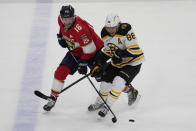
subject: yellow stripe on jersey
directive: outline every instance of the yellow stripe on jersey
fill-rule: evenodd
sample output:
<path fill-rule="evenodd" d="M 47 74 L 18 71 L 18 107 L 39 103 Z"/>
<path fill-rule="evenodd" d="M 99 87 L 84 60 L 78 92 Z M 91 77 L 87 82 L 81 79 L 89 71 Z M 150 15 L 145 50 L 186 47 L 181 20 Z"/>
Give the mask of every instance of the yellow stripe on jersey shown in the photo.
<path fill-rule="evenodd" d="M 114 37 L 123 37 L 123 35 L 116 34 Z"/>
<path fill-rule="evenodd" d="M 127 47 L 127 49 L 130 53 L 134 55 L 134 54 L 138 55 L 144 52 L 140 49 L 140 48 L 138 44 L 133 44 L 135 45 L 131 45 Z"/>
<path fill-rule="evenodd" d="M 107 35 L 103 37 L 102 40 L 104 40 L 110 36 L 108 35 Z"/>
<path fill-rule="evenodd" d="M 110 52 L 112 50 L 104 48 L 103 50 L 106 52 Z"/>
<path fill-rule="evenodd" d="M 114 65 L 118 66 L 122 66 L 121 65 L 126 63 L 132 60 L 134 58 L 132 57 L 131 57 L 127 59 L 122 61 L 123 62 L 115 64 Z"/>
<path fill-rule="evenodd" d="M 142 50 L 141 49 L 137 50 L 129 49 L 127 50 L 130 51 L 131 54 L 141 54 L 142 52 Z"/>
<path fill-rule="evenodd" d="M 110 49 L 108 50 L 104 48 L 102 51 L 104 54 L 110 57 L 112 57 L 111 50 Z"/>
<path fill-rule="evenodd" d="M 101 39 L 104 40 L 108 38 L 110 36 L 108 35 L 105 36 Z M 123 37 L 123 35 L 116 34 L 114 37 Z"/>
<path fill-rule="evenodd" d="M 115 67 L 117 67 L 121 68 L 125 66 L 133 63 L 141 60 L 144 58 L 144 55 L 142 55 L 134 59 L 132 57 L 128 59 L 124 60 L 120 63 L 116 64 L 112 63 Z"/>
<path fill-rule="evenodd" d="M 127 49 L 132 48 L 139 47 L 139 44 L 133 44 L 135 45 L 131 45 L 127 47 Z"/>
<path fill-rule="evenodd" d="M 110 57 L 111 57 L 113 56 L 105 52 L 103 52 L 104 54 Z"/>
<path fill-rule="evenodd" d="M 132 63 L 140 60 L 144 58 L 144 55 L 142 55 L 132 61 L 130 62 Z"/>

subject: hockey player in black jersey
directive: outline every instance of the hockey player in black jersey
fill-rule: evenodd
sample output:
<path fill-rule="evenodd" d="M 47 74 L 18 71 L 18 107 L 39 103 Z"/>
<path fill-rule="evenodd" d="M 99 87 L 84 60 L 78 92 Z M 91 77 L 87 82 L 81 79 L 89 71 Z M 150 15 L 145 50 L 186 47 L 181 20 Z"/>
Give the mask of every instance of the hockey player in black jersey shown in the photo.
<path fill-rule="evenodd" d="M 134 32 L 130 24 L 126 23 L 121 23 L 118 15 L 113 14 L 109 14 L 106 19 L 105 25 L 101 32 L 101 37 L 104 42 L 104 46 L 98 58 L 98 64 L 91 71 L 92 76 L 99 75 L 101 70 L 102 65 L 109 59 L 111 59 L 111 61 L 105 70 L 102 77 L 102 82 L 101 82 L 99 91 L 102 97 L 111 108 L 112 106 L 119 97 L 122 92 L 127 92 L 128 96 L 128 105 L 132 105 L 138 97 L 138 92 L 131 84 L 131 83 L 135 77 L 139 72 L 143 61 L 144 60 L 144 56 L 143 52 L 139 46 Z M 104 106 L 103 102 L 99 96 L 93 105 L 92 103 L 88 108 L 89 111 L 93 111 L 99 109 L 101 110 L 97 113 L 102 117 L 103 117 L 107 114 L 108 110 L 106 106 Z"/>

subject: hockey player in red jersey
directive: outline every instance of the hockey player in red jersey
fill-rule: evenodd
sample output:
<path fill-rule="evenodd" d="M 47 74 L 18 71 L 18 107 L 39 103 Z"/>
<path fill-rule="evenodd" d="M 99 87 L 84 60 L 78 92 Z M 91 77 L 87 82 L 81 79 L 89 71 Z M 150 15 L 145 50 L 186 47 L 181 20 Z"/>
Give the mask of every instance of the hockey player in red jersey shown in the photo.
<path fill-rule="evenodd" d="M 138 42 L 134 32 L 130 24 L 126 23 L 121 23 L 118 15 L 114 14 L 109 14 L 106 19 L 105 27 L 102 30 L 101 35 L 104 45 L 98 58 L 99 62 L 91 71 L 91 76 L 95 76 L 99 73 L 101 69 L 101 65 L 111 58 L 111 61 L 105 70 L 103 74 L 102 79 L 99 90 L 100 94 L 110 108 L 116 101 L 119 97 L 122 92 L 126 92 L 128 95 L 128 105 L 132 105 L 139 97 L 138 92 L 135 88 L 132 87 L 131 83 L 140 70 L 144 57 L 143 51 L 141 49 L 138 44 Z M 107 114 L 108 110 L 99 96 L 93 105 L 92 103 L 88 108 L 89 111 L 92 111 L 100 109 L 98 113 L 102 118 Z"/>
<path fill-rule="evenodd" d="M 57 35 L 58 41 L 60 45 L 64 48 L 69 48 L 69 50 L 56 70 L 54 74 L 54 78 L 52 86 L 51 91 L 50 99 L 48 99 L 48 103 L 43 107 L 44 110 L 49 111 L 53 108 L 59 95 L 59 94 L 63 88 L 65 79 L 69 74 L 73 75 L 77 70 L 81 74 L 86 74 L 87 72 L 87 66 L 91 67 L 97 53 L 103 46 L 103 42 L 100 37 L 96 34 L 91 25 L 89 24 L 84 20 L 78 16 L 74 14 L 74 8 L 70 5 L 66 5 L 68 6 L 62 6 L 61 11 L 60 9 L 60 14 L 58 17 L 58 23 L 60 27 L 59 35 L 58 33 Z"/>

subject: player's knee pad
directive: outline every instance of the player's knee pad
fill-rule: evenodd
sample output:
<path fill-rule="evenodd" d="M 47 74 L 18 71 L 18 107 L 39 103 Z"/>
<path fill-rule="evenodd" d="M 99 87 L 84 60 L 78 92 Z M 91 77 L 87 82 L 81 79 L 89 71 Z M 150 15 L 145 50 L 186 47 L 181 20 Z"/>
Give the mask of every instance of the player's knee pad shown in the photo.
<path fill-rule="evenodd" d="M 124 89 L 126 82 L 124 79 L 119 76 L 116 76 L 113 81 L 113 84 L 112 89 L 119 92 L 122 92 L 123 88 Z"/>
<path fill-rule="evenodd" d="M 56 70 L 54 75 L 55 79 L 59 80 L 64 81 L 69 73 L 71 72 L 70 68 L 68 68 L 68 67 L 64 65 L 60 65 Z"/>
<path fill-rule="evenodd" d="M 103 82 L 105 81 L 101 82 L 100 86 L 100 90 L 99 88 L 100 92 L 107 92 L 107 94 L 110 90 L 112 86 L 112 84 L 107 82 Z"/>

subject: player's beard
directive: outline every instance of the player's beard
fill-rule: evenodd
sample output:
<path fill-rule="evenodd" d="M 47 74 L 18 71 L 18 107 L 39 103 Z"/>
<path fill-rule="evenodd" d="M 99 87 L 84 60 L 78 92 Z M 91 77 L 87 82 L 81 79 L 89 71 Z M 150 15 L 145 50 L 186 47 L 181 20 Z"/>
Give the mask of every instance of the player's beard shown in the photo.
<path fill-rule="evenodd" d="M 67 23 L 69 24 L 64 24 L 65 28 L 68 29 L 74 24 L 72 23 Z"/>
<path fill-rule="evenodd" d="M 63 26 L 64 24 L 65 29 L 70 29 L 73 25 L 75 22 L 75 16 L 72 20 L 66 21 L 62 20 Z"/>

